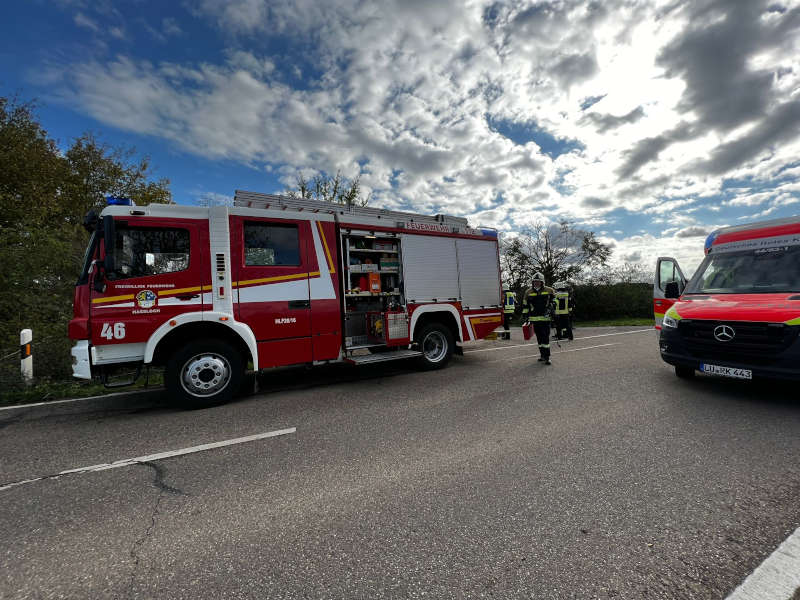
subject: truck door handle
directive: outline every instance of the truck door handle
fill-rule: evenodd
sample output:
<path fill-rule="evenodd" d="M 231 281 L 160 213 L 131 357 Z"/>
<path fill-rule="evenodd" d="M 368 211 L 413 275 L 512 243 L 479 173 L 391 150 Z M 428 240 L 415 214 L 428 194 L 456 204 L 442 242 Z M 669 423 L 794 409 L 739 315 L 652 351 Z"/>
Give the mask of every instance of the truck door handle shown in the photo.
<path fill-rule="evenodd" d="M 288 309 L 306 309 L 310 308 L 310 300 L 295 300 L 288 302 Z"/>
<path fill-rule="evenodd" d="M 194 299 L 199 298 L 199 294 L 186 294 L 182 295 L 178 295 L 177 298 L 182 301 L 186 301 Z"/>

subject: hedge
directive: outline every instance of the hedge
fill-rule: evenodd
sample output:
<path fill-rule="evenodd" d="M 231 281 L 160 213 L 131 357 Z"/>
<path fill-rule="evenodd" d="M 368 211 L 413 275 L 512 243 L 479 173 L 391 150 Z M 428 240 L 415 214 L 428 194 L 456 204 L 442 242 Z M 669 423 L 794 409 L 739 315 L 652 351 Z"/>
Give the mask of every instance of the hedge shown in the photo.
<path fill-rule="evenodd" d="M 573 291 L 575 302 L 574 318 L 578 321 L 585 321 L 640 317 L 648 318 L 653 316 L 652 285 L 647 283 L 618 283 L 607 285 L 577 285 Z"/>

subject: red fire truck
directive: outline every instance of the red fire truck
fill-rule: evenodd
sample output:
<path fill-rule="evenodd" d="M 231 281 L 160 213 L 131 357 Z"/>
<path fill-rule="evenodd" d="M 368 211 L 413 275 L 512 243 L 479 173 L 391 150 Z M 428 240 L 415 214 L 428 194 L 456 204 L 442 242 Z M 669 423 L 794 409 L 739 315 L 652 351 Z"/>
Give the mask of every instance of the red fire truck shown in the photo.
<path fill-rule="evenodd" d="M 74 316 L 69 325 L 75 378 L 99 378 L 110 384 L 109 375 L 123 367 L 139 375 L 145 366 L 164 366 L 165 383 L 173 399 L 187 406 L 206 406 L 226 401 L 236 392 L 246 371 L 293 365 L 316 365 L 340 362 L 364 365 L 390 360 L 412 358 L 424 369 L 442 368 L 461 347 L 455 344 L 484 338 L 502 323 L 497 230 L 470 228 L 465 218 L 429 216 L 364 207 L 350 207 L 237 190 L 233 206 L 197 207 L 154 204 L 141 208 L 126 200 L 112 199 L 99 216 L 87 215 L 87 229 L 93 231 L 75 293 Z"/>
<path fill-rule="evenodd" d="M 691 378 L 697 370 L 708 374 L 744 379 L 760 376 L 773 378 L 800 379 L 800 224 L 800 216 L 720 229 L 709 235 L 705 245 L 706 257 L 688 283 L 674 258 L 659 258 L 654 288 L 655 327 L 660 330 L 660 350 L 663 360 L 675 367 L 676 375 Z"/>

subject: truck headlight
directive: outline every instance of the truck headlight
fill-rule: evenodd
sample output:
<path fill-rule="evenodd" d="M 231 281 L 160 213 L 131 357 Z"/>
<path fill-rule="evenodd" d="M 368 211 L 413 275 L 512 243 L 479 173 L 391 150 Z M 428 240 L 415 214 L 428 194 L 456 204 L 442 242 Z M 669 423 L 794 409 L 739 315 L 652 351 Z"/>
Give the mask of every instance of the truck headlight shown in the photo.
<path fill-rule="evenodd" d="M 663 320 L 662 326 L 665 328 L 677 328 L 678 326 L 678 321 L 675 319 L 671 317 L 667 316 L 665 316 Z"/>

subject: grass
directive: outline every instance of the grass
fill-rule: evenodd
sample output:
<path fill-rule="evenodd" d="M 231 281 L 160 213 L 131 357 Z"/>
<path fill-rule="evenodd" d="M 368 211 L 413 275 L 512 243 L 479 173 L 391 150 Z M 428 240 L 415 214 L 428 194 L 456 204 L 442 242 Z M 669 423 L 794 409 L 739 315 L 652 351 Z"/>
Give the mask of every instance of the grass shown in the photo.
<path fill-rule="evenodd" d="M 4 385 L 3 391 L 0 395 L 0 406 L 41 402 L 69 398 L 76 398 L 102 395 L 122 391 L 137 391 L 159 387 L 163 384 L 163 375 L 157 371 L 152 371 L 146 388 L 144 373 L 134 385 L 117 388 L 107 388 L 97 381 L 35 379 L 33 384 L 28 386 L 15 382 L 9 385 Z"/>

